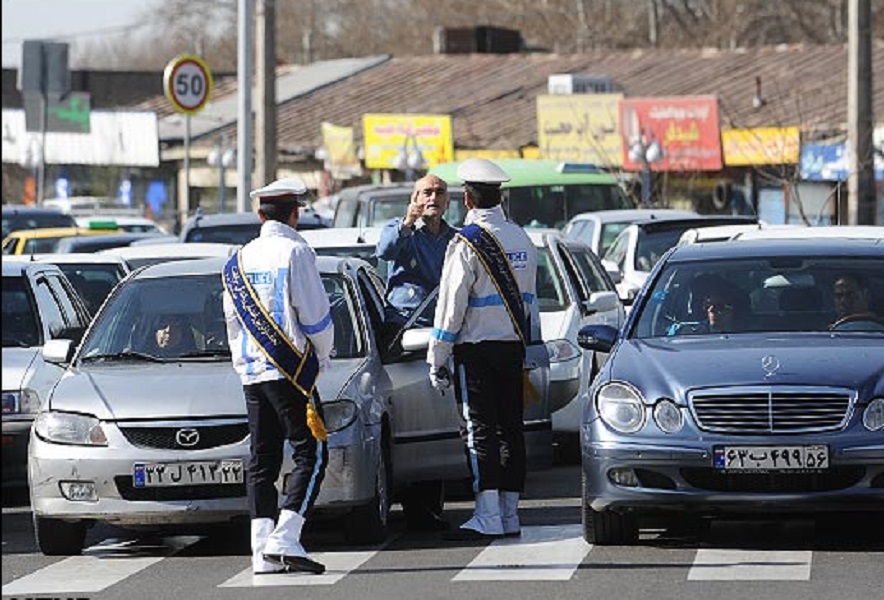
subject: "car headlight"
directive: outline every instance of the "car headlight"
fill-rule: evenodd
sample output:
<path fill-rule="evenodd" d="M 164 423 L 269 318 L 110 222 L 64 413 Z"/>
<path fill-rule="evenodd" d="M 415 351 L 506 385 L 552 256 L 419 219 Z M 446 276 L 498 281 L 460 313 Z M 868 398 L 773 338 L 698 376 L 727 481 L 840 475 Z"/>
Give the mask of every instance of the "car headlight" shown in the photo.
<path fill-rule="evenodd" d="M 608 426 L 621 433 L 633 433 L 641 429 L 644 424 L 646 417 L 643 401 L 640 393 L 631 386 L 621 382 L 611 382 L 601 386 L 596 395 L 596 406 L 601 419 Z"/>
<path fill-rule="evenodd" d="M 50 411 L 38 414 L 34 423 L 34 430 L 36 435 L 45 441 L 53 443 L 94 446 L 107 446 L 107 439 L 99 420 L 93 416 L 71 413 Z"/>
<path fill-rule="evenodd" d="M 39 397 L 36 391 L 26 388 L 21 390 L 5 391 L 2 392 L 2 414 L 31 414 L 36 413 L 39 408 Z"/>
<path fill-rule="evenodd" d="M 863 424 L 869 431 L 877 431 L 884 428 L 884 398 L 875 398 L 868 404 L 863 413 Z"/>
<path fill-rule="evenodd" d="M 347 399 L 340 399 L 322 404 L 323 417 L 326 430 L 330 433 L 342 430 L 354 422 L 357 416 L 358 408 L 355 402 Z"/>
<path fill-rule="evenodd" d="M 676 433 L 681 429 L 684 423 L 683 414 L 680 408 L 673 401 L 666 399 L 661 399 L 654 407 L 653 413 L 654 421 L 661 430 L 666 433 Z"/>
<path fill-rule="evenodd" d="M 550 363 L 564 362 L 576 358 L 580 356 L 580 351 L 578 347 L 567 339 L 557 339 L 545 343 L 549 356 Z"/>

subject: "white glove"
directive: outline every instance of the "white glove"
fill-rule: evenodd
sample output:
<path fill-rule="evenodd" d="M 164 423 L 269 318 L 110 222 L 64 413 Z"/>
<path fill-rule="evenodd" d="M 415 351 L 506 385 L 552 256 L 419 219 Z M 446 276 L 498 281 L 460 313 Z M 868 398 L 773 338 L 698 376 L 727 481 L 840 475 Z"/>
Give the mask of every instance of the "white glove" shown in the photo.
<path fill-rule="evenodd" d="M 447 388 L 451 386 L 451 378 L 449 370 L 445 365 L 440 367 L 430 367 L 429 376 L 432 386 L 443 394 Z"/>
<path fill-rule="evenodd" d="M 330 369 L 331 365 L 331 361 L 330 357 L 319 358 L 318 361 L 319 372 L 322 373 Z"/>

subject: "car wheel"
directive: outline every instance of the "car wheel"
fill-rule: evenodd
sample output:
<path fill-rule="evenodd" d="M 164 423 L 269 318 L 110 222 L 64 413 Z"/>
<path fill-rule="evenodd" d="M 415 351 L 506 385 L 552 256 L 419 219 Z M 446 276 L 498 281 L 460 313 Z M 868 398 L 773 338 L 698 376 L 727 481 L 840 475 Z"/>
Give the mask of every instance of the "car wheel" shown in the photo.
<path fill-rule="evenodd" d="M 46 556 L 61 556 L 80 555 L 84 545 L 87 527 L 86 523 L 80 521 L 70 522 L 34 516 L 34 526 L 37 543 L 40 550 Z"/>
<path fill-rule="evenodd" d="M 584 539 L 587 543 L 597 545 L 629 545 L 638 542 L 638 524 L 635 515 L 609 511 L 597 511 L 591 508 L 586 498 L 586 479 L 584 473 L 583 478 L 582 522 Z"/>
<path fill-rule="evenodd" d="M 383 542 L 386 538 L 388 531 L 388 522 L 390 507 L 390 491 L 391 471 L 390 451 L 385 437 L 382 442 L 379 461 L 375 481 L 375 492 L 371 501 L 364 505 L 354 508 L 349 515 L 348 521 L 345 529 L 345 538 L 349 543 L 372 544 Z"/>

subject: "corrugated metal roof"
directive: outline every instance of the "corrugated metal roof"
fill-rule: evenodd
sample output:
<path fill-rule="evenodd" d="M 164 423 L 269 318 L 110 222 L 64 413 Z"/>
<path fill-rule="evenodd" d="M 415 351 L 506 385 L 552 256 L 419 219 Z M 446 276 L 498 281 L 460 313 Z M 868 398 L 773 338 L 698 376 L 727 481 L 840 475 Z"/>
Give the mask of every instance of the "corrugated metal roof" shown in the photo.
<path fill-rule="evenodd" d="M 47 164 L 90 165 L 110 165 L 155 167 L 159 165 L 159 152 L 157 116 L 152 112 L 112 111 L 93 111 L 90 116 L 90 133 L 46 133 L 45 160 Z M 4 163 L 26 163 L 28 153 L 34 161 L 39 150 L 40 134 L 25 131 L 25 114 L 23 109 L 2 109 L 2 158 Z"/>
<path fill-rule="evenodd" d="M 606 74 L 630 97 L 716 94 L 720 101 L 721 128 L 799 125 L 805 133 L 847 129 L 847 47 L 797 45 L 732 51 L 686 49 L 601 51 L 570 55 L 530 54 L 491 55 L 487 54 L 398 57 L 281 102 L 278 109 L 278 142 L 282 151 L 309 152 L 321 145 L 321 121 L 355 128 L 356 138 L 362 138 L 362 115 L 366 113 L 424 113 L 452 115 L 456 148 L 516 149 L 536 143 L 536 96 L 547 93 L 547 77 L 553 73 Z M 874 79 L 873 104 L 879 123 L 884 117 L 884 76 Z M 755 78 L 760 77 L 765 105 L 754 109 Z M 876 42 L 873 48 L 873 64 L 884 65 L 884 43 Z M 226 128 L 230 140 L 235 138 L 235 123 Z M 195 144 L 215 144 L 215 139 L 195 140 Z M 326 69 L 336 61 L 327 61 Z"/>

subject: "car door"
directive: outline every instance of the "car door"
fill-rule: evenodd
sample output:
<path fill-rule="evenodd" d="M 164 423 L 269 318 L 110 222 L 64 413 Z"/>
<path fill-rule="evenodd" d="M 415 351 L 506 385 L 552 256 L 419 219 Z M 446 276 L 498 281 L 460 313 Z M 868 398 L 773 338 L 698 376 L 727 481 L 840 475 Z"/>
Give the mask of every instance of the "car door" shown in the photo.
<path fill-rule="evenodd" d="M 566 245 L 562 244 L 561 249 L 563 262 L 569 265 L 567 270 L 573 270 L 574 277 L 578 284 L 582 311 L 581 324 L 603 324 L 619 329 L 625 320 L 625 310 L 614 285 L 610 280 L 597 258 L 588 247 L 572 244 Z M 594 366 L 583 371 L 591 377 L 594 373 L 607 359 L 608 354 L 597 353 Z"/>
<path fill-rule="evenodd" d="M 459 419 L 453 390 L 442 393 L 432 387 L 429 380 L 426 348 L 414 351 L 403 351 L 398 342 L 401 336 L 395 336 L 396 350 L 385 355 L 385 367 L 394 385 L 393 389 L 394 435 L 393 461 L 395 476 L 398 482 L 408 482 L 445 479 L 461 479 L 469 475 L 463 455 L 463 449 L 459 431 Z M 426 312 L 432 321 L 432 312 L 438 292 L 437 287 L 415 311 L 398 333 L 414 328 L 414 323 Z M 425 328 L 428 340 L 430 328 Z"/>

